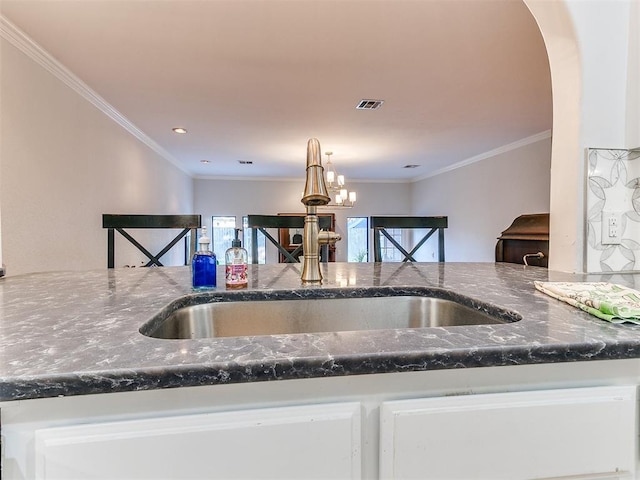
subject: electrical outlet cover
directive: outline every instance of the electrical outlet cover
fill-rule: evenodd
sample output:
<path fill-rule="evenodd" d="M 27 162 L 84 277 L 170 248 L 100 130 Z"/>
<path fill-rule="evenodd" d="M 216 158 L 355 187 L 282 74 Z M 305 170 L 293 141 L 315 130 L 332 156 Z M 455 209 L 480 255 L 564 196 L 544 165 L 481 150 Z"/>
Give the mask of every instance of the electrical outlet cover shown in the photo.
<path fill-rule="evenodd" d="M 601 243 L 604 245 L 616 245 L 621 243 L 620 232 L 621 234 L 621 225 L 620 227 L 622 212 L 602 211 Z"/>

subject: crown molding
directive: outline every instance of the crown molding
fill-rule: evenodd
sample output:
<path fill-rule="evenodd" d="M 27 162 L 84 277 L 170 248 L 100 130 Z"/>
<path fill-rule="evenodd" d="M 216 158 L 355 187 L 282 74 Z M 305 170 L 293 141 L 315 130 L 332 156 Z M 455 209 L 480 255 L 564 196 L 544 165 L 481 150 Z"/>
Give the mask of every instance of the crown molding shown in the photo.
<path fill-rule="evenodd" d="M 416 182 L 429 178 L 434 177 L 453 170 L 464 167 L 477 162 L 491 158 L 496 156 L 525 146 L 552 137 L 551 129 L 525 138 L 478 155 L 454 164 L 435 171 L 425 175 L 414 178 L 411 183 Z"/>
<path fill-rule="evenodd" d="M 354 184 L 402 184 L 411 183 L 414 181 L 409 178 L 403 178 L 397 179 L 349 179 L 349 185 Z"/>
<path fill-rule="evenodd" d="M 204 175 L 198 174 L 192 176 L 196 180 L 210 180 L 233 181 L 267 182 L 291 182 L 304 183 L 304 172 L 303 175 L 299 177 L 269 177 L 239 176 L 209 175 Z"/>
<path fill-rule="evenodd" d="M 62 64 L 4 16 L 0 15 L 0 36 L 58 79 L 85 99 L 140 141 L 156 153 L 188 175 L 192 176 L 177 159 L 142 131 Z"/>
<path fill-rule="evenodd" d="M 193 175 L 193 178 L 197 180 L 245 181 L 274 182 L 304 182 L 304 171 L 301 177 L 247 177 L 241 176 L 205 175 L 199 174 Z M 410 183 L 414 180 L 408 179 L 353 179 L 349 181 L 349 185 L 356 184 L 391 184 L 403 184 Z"/>

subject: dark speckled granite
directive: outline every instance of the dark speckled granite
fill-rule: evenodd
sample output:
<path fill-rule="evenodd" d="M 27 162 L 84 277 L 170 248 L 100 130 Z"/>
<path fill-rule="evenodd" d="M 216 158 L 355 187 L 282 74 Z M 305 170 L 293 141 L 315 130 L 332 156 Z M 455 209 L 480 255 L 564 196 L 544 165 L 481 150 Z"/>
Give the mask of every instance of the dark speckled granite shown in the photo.
<path fill-rule="evenodd" d="M 433 264 L 335 264 L 322 265 L 325 281 L 322 286 L 301 287 L 299 265 L 250 265 L 250 289 L 226 292 L 222 287 L 211 293 L 193 293 L 190 288 L 190 276 L 188 267 L 120 269 L 84 272 L 42 273 L 0 279 L 0 401 L 10 400 L 228 383 L 390 372 L 640 357 L 640 326 L 609 324 L 534 290 L 533 280 L 570 281 L 612 281 L 639 288 L 640 274 L 614 277 L 563 274 L 540 268 L 506 264 Z M 336 295 L 336 287 L 349 287 L 340 293 L 358 295 L 361 288 L 400 291 L 406 287 L 424 287 L 449 291 L 475 301 L 493 304 L 522 315 L 522 321 L 495 325 L 410 329 L 185 340 L 152 339 L 139 333 L 139 328 L 178 299 L 185 304 L 196 303 L 223 295 L 259 297 L 266 294 L 299 297 Z M 221 276 L 217 284 L 225 285 Z"/>

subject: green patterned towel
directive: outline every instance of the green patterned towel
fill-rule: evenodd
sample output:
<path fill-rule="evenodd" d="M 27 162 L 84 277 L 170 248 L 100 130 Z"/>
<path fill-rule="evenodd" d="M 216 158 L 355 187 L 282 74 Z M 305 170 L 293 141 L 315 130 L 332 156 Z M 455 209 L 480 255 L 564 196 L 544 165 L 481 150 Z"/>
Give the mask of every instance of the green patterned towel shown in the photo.
<path fill-rule="evenodd" d="M 622 323 L 627 322 L 640 324 L 640 292 L 623 286 L 604 282 L 586 282 L 582 283 L 562 282 L 546 282 L 534 281 L 535 287 L 542 292 L 583 310 L 604 320 L 614 323 Z"/>

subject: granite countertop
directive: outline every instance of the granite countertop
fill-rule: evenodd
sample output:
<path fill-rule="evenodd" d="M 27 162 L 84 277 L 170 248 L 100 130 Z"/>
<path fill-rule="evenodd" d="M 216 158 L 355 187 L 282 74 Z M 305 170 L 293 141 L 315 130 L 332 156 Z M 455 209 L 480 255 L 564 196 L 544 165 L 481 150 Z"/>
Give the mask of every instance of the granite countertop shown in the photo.
<path fill-rule="evenodd" d="M 322 265 L 325 280 L 322 286 L 302 287 L 300 283 L 300 264 L 250 265 L 250 288 L 239 292 L 226 292 L 221 271 L 218 277 L 218 289 L 209 293 L 194 293 L 190 287 L 189 267 L 141 268 L 31 274 L 0 279 L 0 401 L 202 385 L 362 374 L 640 357 L 640 326 L 610 324 L 534 290 L 533 281 L 607 281 L 612 277 L 564 274 L 542 268 L 500 263 L 416 263 L 356 264 L 336 263 Z M 241 337 L 177 340 L 154 339 L 140 334 L 139 328 L 179 297 L 191 304 L 220 295 L 258 296 L 267 293 L 300 297 L 333 295 L 338 287 L 342 293 L 357 295 L 361 288 L 398 290 L 414 286 L 442 289 L 518 312 L 523 319 L 512 323 L 489 325 Z M 640 283 L 640 275 L 619 275 L 614 280 L 636 289 Z"/>

